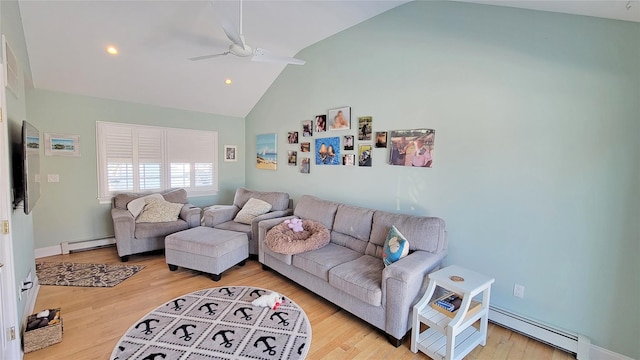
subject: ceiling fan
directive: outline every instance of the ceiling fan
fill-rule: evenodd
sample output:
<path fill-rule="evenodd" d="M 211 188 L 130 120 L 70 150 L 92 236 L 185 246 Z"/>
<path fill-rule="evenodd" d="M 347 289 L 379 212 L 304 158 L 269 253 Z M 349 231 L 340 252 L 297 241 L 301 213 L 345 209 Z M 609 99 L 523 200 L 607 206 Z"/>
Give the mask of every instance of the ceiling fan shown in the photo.
<path fill-rule="evenodd" d="M 229 21 L 225 20 L 222 21 L 222 26 L 226 35 L 232 43 L 229 47 L 228 51 L 221 53 L 188 58 L 192 61 L 198 61 L 231 54 L 240 57 L 250 57 L 252 61 L 282 63 L 298 65 L 304 65 L 306 61 L 295 58 L 277 55 L 261 48 L 254 48 L 246 44 L 242 31 L 242 21 L 243 17 L 242 8 L 242 0 L 240 0 L 239 25 L 239 31 L 237 31 Z"/>

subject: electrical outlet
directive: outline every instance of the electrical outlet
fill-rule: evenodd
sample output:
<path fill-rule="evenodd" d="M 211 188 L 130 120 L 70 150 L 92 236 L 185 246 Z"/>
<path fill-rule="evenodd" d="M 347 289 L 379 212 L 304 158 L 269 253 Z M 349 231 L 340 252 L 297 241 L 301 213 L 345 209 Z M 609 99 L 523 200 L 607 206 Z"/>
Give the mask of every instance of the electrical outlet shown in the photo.
<path fill-rule="evenodd" d="M 48 174 L 47 179 L 48 177 L 48 182 L 59 182 L 59 175 L 57 174 Z"/>
<path fill-rule="evenodd" d="M 514 283 L 513 296 L 520 298 L 524 298 L 524 294 L 525 288 L 524 286 L 516 283 L 515 285 Z"/>

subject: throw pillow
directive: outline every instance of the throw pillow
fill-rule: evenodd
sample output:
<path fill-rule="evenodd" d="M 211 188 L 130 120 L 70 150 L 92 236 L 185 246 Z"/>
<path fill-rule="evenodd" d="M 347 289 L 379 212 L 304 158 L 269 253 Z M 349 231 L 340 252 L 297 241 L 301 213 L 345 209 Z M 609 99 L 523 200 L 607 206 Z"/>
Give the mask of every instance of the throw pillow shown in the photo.
<path fill-rule="evenodd" d="M 181 210 L 184 204 L 178 203 L 171 203 L 163 200 L 153 199 L 146 199 L 146 204 L 142 212 L 136 220 L 136 223 L 153 223 L 177 221 Z"/>
<path fill-rule="evenodd" d="M 271 211 L 272 205 L 262 200 L 254 198 L 250 198 L 236 216 L 234 220 L 236 222 L 247 224 L 251 224 L 252 220 L 256 217 Z"/>
<path fill-rule="evenodd" d="M 401 258 L 407 255 L 409 250 L 409 243 L 407 239 L 401 234 L 395 226 L 392 226 L 389 232 L 384 244 L 383 255 L 383 261 L 385 266 L 388 266 L 397 261 Z"/>
<path fill-rule="evenodd" d="M 147 199 L 153 199 L 164 200 L 163 196 L 158 193 L 154 193 L 156 194 L 151 194 L 146 196 L 140 197 L 131 201 L 127 205 L 127 209 L 130 211 L 134 218 L 137 218 L 144 208 Z"/>

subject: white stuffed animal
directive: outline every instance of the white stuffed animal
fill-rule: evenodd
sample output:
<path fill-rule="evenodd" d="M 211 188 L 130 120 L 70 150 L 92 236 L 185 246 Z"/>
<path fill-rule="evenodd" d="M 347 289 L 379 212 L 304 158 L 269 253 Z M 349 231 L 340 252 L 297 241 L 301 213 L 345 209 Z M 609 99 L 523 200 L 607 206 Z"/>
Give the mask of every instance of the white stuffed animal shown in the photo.
<path fill-rule="evenodd" d="M 272 292 L 269 294 L 265 294 L 256 299 L 252 301 L 252 305 L 256 306 L 265 307 L 269 307 L 275 310 L 282 304 L 284 303 L 284 297 L 280 294 L 276 292 Z"/>

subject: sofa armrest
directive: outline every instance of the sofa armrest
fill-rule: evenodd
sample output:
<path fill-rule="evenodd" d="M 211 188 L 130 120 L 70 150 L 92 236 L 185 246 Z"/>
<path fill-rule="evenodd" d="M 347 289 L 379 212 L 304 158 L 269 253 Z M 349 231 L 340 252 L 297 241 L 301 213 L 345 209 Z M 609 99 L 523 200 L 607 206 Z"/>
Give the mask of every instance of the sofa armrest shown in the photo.
<path fill-rule="evenodd" d="M 286 217 L 273 218 L 259 221 L 258 226 L 258 238 L 257 236 L 258 244 L 258 259 L 260 263 L 264 263 L 264 246 L 263 244 L 266 238 L 266 233 L 273 227 L 279 224 L 288 219 L 297 218 L 294 216 L 284 216 Z"/>
<path fill-rule="evenodd" d="M 210 227 L 214 227 L 222 223 L 233 220 L 237 214 L 240 210 L 237 206 L 233 205 L 226 206 L 217 206 L 214 208 L 206 209 L 204 212 L 204 225 Z"/>
<path fill-rule="evenodd" d="M 113 220 L 114 232 L 114 236 L 116 240 L 118 252 L 120 256 L 125 256 L 132 253 L 132 243 L 135 231 L 135 220 L 132 214 L 127 209 L 113 208 L 111 210 L 111 215 Z"/>
<path fill-rule="evenodd" d="M 276 218 L 280 218 L 291 215 L 293 214 L 293 210 L 289 209 L 285 209 L 287 210 L 269 212 L 258 216 L 253 219 L 251 225 L 252 239 L 258 239 L 259 235 L 259 223 L 262 221 Z M 283 218 L 280 222 L 285 220 Z"/>
<path fill-rule="evenodd" d="M 446 255 L 447 251 L 442 251 L 436 254 L 424 251 L 416 251 L 385 268 L 382 275 L 382 289 L 383 297 L 386 301 L 386 332 L 399 339 L 405 335 L 407 330 L 407 324 L 411 324 L 409 317 L 413 305 L 418 301 L 423 294 L 428 283 L 428 274 L 438 269 Z"/>
<path fill-rule="evenodd" d="M 186 203 L 182 208 L 179 217 L 184 220 L 188 223 L 188 227 L 191 228 L 199 226 L 201 221 L 201 209 L 192 204 Z"/>

